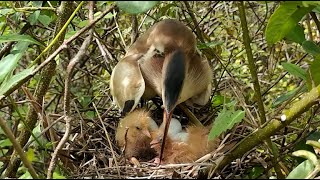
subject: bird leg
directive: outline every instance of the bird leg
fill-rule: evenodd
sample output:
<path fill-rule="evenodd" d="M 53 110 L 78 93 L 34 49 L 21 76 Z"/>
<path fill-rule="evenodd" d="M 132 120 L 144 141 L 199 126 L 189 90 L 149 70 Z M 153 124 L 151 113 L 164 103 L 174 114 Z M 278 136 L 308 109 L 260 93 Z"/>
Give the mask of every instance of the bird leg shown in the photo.
<path fill-rule="evenodd" d="M 165 109 L 164 114 L 164 118 L 163 122 L 165 123 L 165 127 L 163 136 L 162 141 L 160 153 L 160 165 L 162 160 L 164 148 L 165 146 L 166 139 L 169 128 L 170 123 L 172 116 L 173 111 L 167 112 Z"/>

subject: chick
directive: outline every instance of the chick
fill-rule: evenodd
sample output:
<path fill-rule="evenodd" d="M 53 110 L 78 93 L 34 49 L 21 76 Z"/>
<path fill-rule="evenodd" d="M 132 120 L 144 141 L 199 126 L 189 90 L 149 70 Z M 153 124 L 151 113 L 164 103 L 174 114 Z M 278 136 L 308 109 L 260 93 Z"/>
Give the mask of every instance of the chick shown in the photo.
<path fill-rule="evenodd" d="M 151 140 L 151 133 L 159 129 L 158 125 L 156 123 L 150 116 L 149 112 L 143 109 L 136 109 L 130 113 L 121 120 L 120 121 L 116 131 L 116 137 L 117 145 L 123 149 L 124 147 L 124 153 L 125 157 L 131 160 L 132 156 L 138 159 L 138 160 L 147 161 L 155 157 L 156 153 L 154 149 L 152 149 L 150 145 Z"/>
<path fill-rule="evenodd" d="M 217 138 L 211 141 L 208 141 L 209 127 L 203 127 L 191 126 L 185 129 L 186 131 L 182 130 L 181 124 L 178 120 L 173 118 L 170 124 L 168 133 L 168 137 L 166 140 L 166 145 L 164 151 L 164 157 L 161 162 L 165 164 L 172 163 L 182 163 L 193 162 L 210 152 L 217 148 L 219 144 L 219 139 Z M 161 147 L 162 130 L 163 126 L 161 125 L 158 131 L 151 134 L 153 139 L 150 146 L 156 150 L 159 155 Z"/>

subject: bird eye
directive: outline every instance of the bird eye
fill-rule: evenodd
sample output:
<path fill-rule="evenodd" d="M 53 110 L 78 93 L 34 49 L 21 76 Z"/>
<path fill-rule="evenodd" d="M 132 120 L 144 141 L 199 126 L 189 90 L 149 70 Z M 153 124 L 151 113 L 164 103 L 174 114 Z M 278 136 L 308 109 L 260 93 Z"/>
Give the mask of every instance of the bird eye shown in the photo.
<path fill-rule="evenodd" d="M 141 128 L 137 126 L 136 127 L 137 130 L 141 130 Z"/>

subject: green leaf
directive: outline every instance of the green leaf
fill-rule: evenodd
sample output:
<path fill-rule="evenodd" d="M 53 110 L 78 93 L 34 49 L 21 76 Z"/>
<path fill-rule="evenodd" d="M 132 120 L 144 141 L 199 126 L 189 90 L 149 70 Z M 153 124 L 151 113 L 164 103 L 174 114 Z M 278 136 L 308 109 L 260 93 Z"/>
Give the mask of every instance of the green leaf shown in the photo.
<path fill-rule="evenodd" d="M 306 86 L 305 86 L 298 92 L 296 92 L 300 89 L 299 88 L 295 88 L 295 89 L 290 91 L 287 93 L 282 95 L 275 99 L 275 100 L 272 104 L 272 108 L 274 108 L 278 106 L 278 105 L 283 103 L 284 102 L 289 99 L 297 93 L 297 94 L 302 92 L 306 92 L 307 90 Z"/>
<path fill-rule="evenodd" d="M 21 41 L 17 43 L 11 51 L 11 54 L 22 53 L 26 52 L 30 43 L 30 42 Z"/>
<path fill-rule="evenodd" d="M 31 162 L 33 161 L 35 156 L 34 154 L 34 150 L 35 149 L 29 148 L 26 154 L 27 159 Z"/>
<path fill-rule="evenodd" d="M 238 110 L 236 111 L 223 109 L 222 112 L 219 113 L 217 118 L 216 118 L 212 128 L 207 139 L 212 140 L 223 132 L 233 127 L 234 124 L 240 122 L 245 116 L 245 112 L 240 110 Z"/>
<path fill-rule="evenodd" d="M 300 163 L 297 167 L 292 170 L 286 178 L 287 179 L 304 179 L 314 170 L 314 166 L 310 160 L 305 160 L 304 162 Z"/>
<path fill-rule="evenodd" d="M 4 35 L 0 36 L 0 43 L 6 42 L 17 41 L 21 41 L 30 42 L 30 43 L 39 45 L 43 46 L 45 45 L 43 45 L 31 37 L 32 36 L 27 35 L 11 34 L 7 34 L 9 35 Z"/>
<path fill-rule="evenodd" d="M 294 64 L 286 62 L 285 62 L 281 63 L 281 64 L 285 70 L 289 72 L 289 73 L 302 79 L 305 80 L 307 79 L 307 75 L 306 71 L 301 68 L 298 66 Z"/>
<path fill-rule="evenodd" d="M 22 56 L 22 53 L 18 53 L 16 54 L 10 54 L 1 59 L 0 64 L 0 70 L 1 68 L 0 75 L 0 83 L 4 81 L 5 77 L 15 68 Z"/>
<path fill-rule="evenodd" d="M 256 166 L 249 170 L 249 172 L 250 172 L 248 176 L 249 176 L 249 179 L 255 179 L 259 177 L 264 171 L 264 168 L 260 166 Z"/>
<path fill-rule="evenodd" d="M 39 16 L 40 15 L 40 11 L 38 10 L 36 11 L 29 16 L 28 19 L 28 20 L 32 26 L 33 25 L 36 24 Z"/>
<path fill-rule="evenodd" d="M 303 7 L 301 3 L 302 2 L 289 2 L 289 1 L 281 4 L 275 11 L 271 16 L 268 22 L 265 33 L 268 44 L 273 44 L 285 37 L 297 24 L 302 18 L 304 15 L 311 11 L 314 7 L 314 6 L 307 7 Z"/>
<path fill-rule="evenodd" d="M 313 153 L 309 151 L 305 150 L 298 150 L 292 153 L 293 155 L 298 157 L 302 157 L 309 160 L 313 163 L 314 166 L 317 166 L 318 164 L 317 156 Z"/>
<path fill-rule="evenodd" d="M 12 142 L 8 139 L 3 139 L 5 140 L 0 140 L 0 147 L 12 146 Z"/>
<path fill-rule="evenodd" d="M 53 179 L 66 179 L 66 177 L 62 175 L 57 172 L 54 172 L 53 175 Z"/>
<path fill-rule="evenodd" d="M 0 15 L 4 15 L 11 14 L 15 12 L 13 9 L 0 9 Z"/>
<path fill-rule="evenodd" d="M 220 95 L 216 95 L 215 97 L 214 95 L 211 101 L 212 106 L 216 107 L 221 105 L 225 103 L 229 103 L 230 101 L 230 99 L 224 96 Z"/>
<path fill-rule="evenodd" d="M 9 79 L 9 80 L 4 83 L 1 84 L 0 89 L 0 96 L 4 94 L 6 92 L 13 86 L 19 82 L 21 80 L 31 74 L 35 66 L 32 67 L 28 69 L 26 69 L 17 74 L 16 74 Z"/>
<path fill-rule="evenodd" d="M 320 2 L 318 1 L 302 1 L 302 5 L 306 7 L 310 6 L 311 5 L 316 6 L 320 6 Z"/>
<path fill-rule="evenodd" d="M 320 55 L 320 47 L 316 45 L 313 41 L 304 41 L 302 44 L 303 49 L 308 53 L 314 56 L 315 56 L 315 57 Z"/>
<path fill-rule="evenodd" d="M 81 28 L 89 24 L 89 20 L 84 20 L 79 23 L 78 24 L 79 27 Z"/>
<path fill-rule="evenodd" d="M 88 118 L 90 119 L 94 119 L 95 117 L 95 112 L 93 111 L 88 111 L 85 113 Z"/>
<path fill-rule="evenodd" d="M 39 15 L 38 19 L 40 22 L 41 23 L 46 27 L 48 27 L 48 25 L 52 22 L 52 18 L 48 17 L 50 16 L 44 15 Z"/>
<path fill-rule="evenodd" d="M 303 42 L 306 41 L 303 27 L 299 25 L 296 25 L 285 37 L 289 40 L 300 44 L 301 46 Z"/>
<path fill-rule="evenodd" d="M 117 4 L 119 8 L 129 14 L 138 14 L 143 13 L 154 7 L 159 1 L 116 1 Z"/>
<path fill-rule="evenodd" d="M 223 41 L 214 41 L 216 42 L 203 43 L 199 43 L 197 46 L 199 50 L 210 48 L 212 48 L 219 45 L 223 44 Z"/>
<path fill-rule="evenodd" d="M 311 63 L 310 68 L 310 70 L 311 78 L 315 86 L 318 86 L 320 83 L 320 57 L 318 57 Z"/>
<path fill-rule="evenodd" d="M 33 178 L 29 172 L 30 171 L 26 171 L 23 175 L 18 178 L 21 179 L 33 179 Z"/>

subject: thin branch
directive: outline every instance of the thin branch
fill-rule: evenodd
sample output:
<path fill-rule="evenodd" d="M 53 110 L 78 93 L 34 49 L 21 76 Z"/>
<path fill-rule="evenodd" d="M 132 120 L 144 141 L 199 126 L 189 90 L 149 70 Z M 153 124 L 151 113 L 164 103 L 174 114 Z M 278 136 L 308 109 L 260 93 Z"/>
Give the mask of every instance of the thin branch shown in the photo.
<path fill-rule="evenodd" d="M 258 145 L 266 139 L 278 132 L 283 128 L 290 124 L 300 116 L 306 111 L 314 104 L 319 103 L 320 91 L 320 85 L 316 86 L 318 87 L 312 89 L 311 91 L 307 93 L 298 101 L 292 104 L 289 109 L 283 111 L 282 120 L 273 119 L 269 122 L 268 122 L 259 129 L 243 139 L 234 147 L 227 153 L 225 155 L 216 167 L 212 166 L 209 174 L 209 178 L 212 177 L 213 173 L 221 169 L 230 163 L 234 160 L 240 157 L 244 154 L 249 151 L 253 148 Z"/>
<path fill-rule="evenodd" d="M 244 3 L 239 1 L 238 6 L 243 35 L 243 39 L 246 50 L 247 57 L 249 65 L 251 76 L 253 80 L 253 84 L 255 92 L 255 98 L 257 101 L 258 105 L 258 109 L 260 120 L 260 125 L 265 123 L 266 122 L 266 118 L 263 100 L 262 99 L 261 93 L 258 76 L 257 75 L 255 63 L 253 56 L 252 51 L 250 44 L 250 38 L 247 23 L 244 5 Z M 284 178 L 282 173 L 281 173 L 279 165 L 276 160 L 277 158 L 277 154 L 274 148 L 273 148 L 271 139 L 269 137 L 265 139 L 268 147 L 271 151 L 273 156 L 271 157 L 274 165 L 274 168 L 277 174 L 278 178 Z"/>
<path fill-rule="evenodd" d="M 243 39 L 245 47 L 251 75 L 254 87 L 255 93 L 255 97 L 258 103 L 259 112 L 260 120 L 261 121 L 260 124 L 262 124 L 266 122 L 265 110 L 261 96 L 261 92 L 258 78 L 255 64 L 253 56 L 252 51 L 250 44 L 250 40 L 248 28 L 246 18 L 243 1 L 242 3 L 241 1 L 239 4 L 239 10 L 241 23 L 243 34 Z"/>
<path fill-rule="evenodd" d="M 15 138 L 13 133 L 10 128 L 7 127 L 6 122 L 1 116 L 0 119 L 0 126 L 4 132 L 11 142 L 12 142 L 13 146 L 19 155 L 23 163 L 27 168 L 30 174 L 34 179 L 38 179 L 38 176 L 31 163 L 26 156 L 23 151 L 20 145 Z"/>
<path fill-rule="evenodd" d="M 21 12 L 30 11 L 45 10 L 56 11 L 56 8 L 50 7 L 24 7 L 22 8 L 14 8 L 15 11 Z"/>
<path fill-rule="evenodd" d="M 118 176 L 119 179 L 121 177 L 120 172 L 119 166 L 114 152 L 110 137 L 109 138 L 109 134 L 102 120 L 95 104 L 96 103 L 92 103 L 94 107 L 96 112 L 97 112 L 98 117 L 103 127 L 103 129 L 106 135 L 110 148 L 112 153 L 113 159 L 115 162 L 117 170 Z"/>
<path fill-rule="evenodd" d="M 316 12 L 310 12 L 310 14 L 316 25 L 319 32 L 320 34 L 320 23 L 315 13 Z"/>
<path fill-rule="evenodd" d="M 0 103 L 1 101 L 1 100 L 13 92 L 17 89 L 23 84 L 33 77 L 39 71 L 51 61 L 63 50 L 67 48 L 67 45 L 74 41 L 77 38 L 93 26 L 99 21 L 108 13 L 112 10 L 113 10 L 115 6 L 113 3 L 110 8 L 105 11 L 91 23 L 90 23 L 86 26 L 80 30 L 75 34 L 67 40 L 55 51 L 42 63 L 29 75 L 22 79 L 16 84 L 9 89 L 9 90 L 4 93 L 4 95 L 0 95 Z"/>
<path fill-rule="evenodd" d="M 54 152 L 51 159 L 49 166 L 47 175 L 47 179 L 52 179 L 53 173 L 53 171 L 55 167 L 57 156 L 60 149 L 62 149 L 62 148 L 69 137 L 71 125 L 70 123 L 72 119 L 71 115 L 70 114 L 70 92 L 71 78 L 72 72 L 75 66 L 85 55 L 85 53 L 92 39 L 93 32 L 93 28 L 91 29 L 90 29 L 88 37 L 86 38 L 81 47 L 76 55 L 70 62 L 67 67 L 67 71 L 65 83 L 64 100 L 64 113 L 66 124 L 66 128 L 65 133 Z M 93 10 L 94 2 L 90 0 L 89 5 L 89 20 L 92 24 L 93 20 Z"/>

